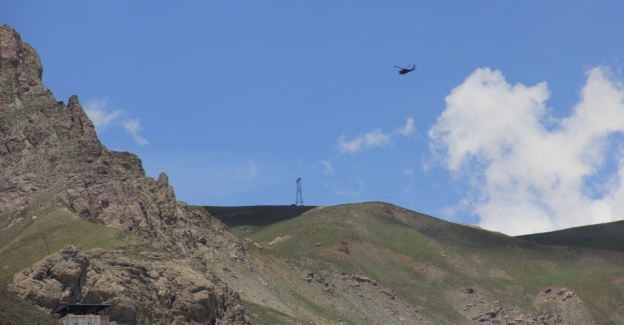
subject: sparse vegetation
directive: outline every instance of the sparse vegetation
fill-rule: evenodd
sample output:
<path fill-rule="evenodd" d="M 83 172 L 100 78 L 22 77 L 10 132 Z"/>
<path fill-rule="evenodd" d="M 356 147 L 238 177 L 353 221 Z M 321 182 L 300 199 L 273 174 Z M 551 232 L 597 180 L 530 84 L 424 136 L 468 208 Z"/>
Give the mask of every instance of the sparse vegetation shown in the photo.
<path fill-rule="evenodd" d="M 507 304 L 528 310 L 535 308 L 533 299 L 546 288 L 554 286 L 564 287 L 575 293 L 590 310 L 595 322 L 607 324 L 613 322 L 612 315 L 619 308 L 616 300 L 603 298 L 621 296 L 623 281 L 618 280 L 624 272 L 621 253 L 572 247 L 546 246 L 470 227 L 454 224 L 382 203 L 367 203 L 321 208 L 295 216 L 292 207 L 264 207 L 258 210 L 260 220 L 252 220 L 256 216 L 248 210 L 230 226 L 232 231 L 266 248 L 253 250 L 258 257 L 269 256 L 286 261 L 297 268 L 328 277 L 338 274 L 365 274 L 414 308 L 422 308 L 421 315 L 436 315 L 447 321 L 462 323 L 466 319 L 455 310 L 447 307 L 449 294 L 469 287 L 486 292 Z M 0 246 L 0 277 L 5 284 L 17 272 L 67 244 L 81 245 L 85 248 L 127 246 L 126 233 L 118 229 L 102 226 L 77 217 L 56 199 L 44 198 L 31 208 L 1 217 Z M 295 303 L 320 319 L 356 324 L 362 323 L 337 310 L 335 302 L 330 304 L 308 291 L 295 290 L 291 293 Z M 300 318 L 252 301 L 244 301 L 250 317 L 256 324 L 315 324 L 314 320 L 307 317 Z M 142 257 L 142 251 L 154 251 L 154 247 L 134 246 L 130 251 Z M 141 322 L 151 320 L 142 316 Z M 554 303 L 546 301 L 543 306 Z"/>
<path fill-rule="evenodd" d="M 18 213 L 8 214 L 2 218 L 2 227 L 0 231 L 0 283 L 5 283 L 10 280 L 15 273 L 33 264 L 49 254 L 57 251 L 66 245 L 77 245 L 87 249 L 98 247 L 112 247 L 129 245 L 125 239 L 127 234 L 121 230 L 93 223 L 78 217 L 72 213 L 59 201 L 53 198 L 47 197 L 32 205 L 39 208 L 29 208 Z"/>
<path fill-rule="evenodd" d="M 0 286 L 0 324 L 7 325 L 21 325 L 26 324 L 49 325 L 58 325 L 59 323 L 47 314 L 41 311 L 29 302 L 26 302 L 16 296 L 4 288 L 4 286 Z"/>
<path fill-rule="evenodd" d="M 288 324 L 292 324 L 313 325 L 314 323 L 306 320 L 298 319 L 292 317 L 288 315 L 267 307 L 247 301 L 243 301 L 244 304 L 254 324 L 261 325 Z"/>
<path fill-rule="evenodd" d="M 273 255 L 314 273 L 337 274 L 365 274 L 394 291 L 404 301 L 414 306 L 423 306 L 433 313 L 461 323 L 464 318 L 448 306 L 448 295 L 454 292 L 463 291 L 465 287 L 475 287 L 492 295 L 507 304 L 532 311 L 535 297 L 546 288 L 559 285 L 573 291 L 588 306 L 594 320 L 601 325 L 613 322 L 612 316 L 620 307 L 614 302 L 603 297 L 618 297 L 624 288 L 623 281 L 613 281 L 624 275 L 623 254 L 578 248 L 542 246 L 531 242 L 471 227 L 451 223 L 382 203 L 366 203 L 329 207 L 309 212 L 305 215 L 286 219 L 280 217 L 278 222 L 256 227 L 249 232 L 246 223 L 239 220 L 231 225 L 232 233 L 242 234 L 265 249 L 254 251 L 259 255 Z M 316 302 L 313 310 L 329 319 L 333 306 Z M 301 294 L 299 302 L 306 304 L 313 300 Z M 265 209 L 261 218 L 267 220 L 269 211 Z M 249 214 L 249 224 L 258 223 L 252 220 L 255 215 Z M 622 243 L 612 241 L 615 249 Z M 585 237 L 579 235 L 580 247 Z"/>

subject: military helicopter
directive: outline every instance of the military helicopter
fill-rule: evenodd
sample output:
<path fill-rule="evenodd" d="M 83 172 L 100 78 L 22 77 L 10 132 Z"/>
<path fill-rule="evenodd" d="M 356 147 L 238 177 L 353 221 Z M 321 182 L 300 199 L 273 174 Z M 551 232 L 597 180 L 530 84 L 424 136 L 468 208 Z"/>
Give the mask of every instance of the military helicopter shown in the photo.
<path fill-rule="evenodd" d="M 412 68 L 409 68 L 409 66 L 404 68 L 403 67 L 395 66 L 393 67 L 400 69 L 399 74 L 404 75 L 410 72 L 415 70 L 416 66 L 417 65 L 412 65 Z"/>

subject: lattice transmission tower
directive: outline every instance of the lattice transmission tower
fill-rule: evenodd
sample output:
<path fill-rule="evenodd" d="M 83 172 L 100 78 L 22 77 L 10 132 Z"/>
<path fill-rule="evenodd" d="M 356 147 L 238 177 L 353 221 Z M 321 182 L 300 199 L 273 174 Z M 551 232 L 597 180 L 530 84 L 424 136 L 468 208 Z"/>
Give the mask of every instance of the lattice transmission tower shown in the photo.
<path fill-rule="evenodd" d="M 296 181 L 296 198 L 295 205 L 302 206 L 303 204 L 302 192 L 301 181 L 301 177 L 298 177 Z"/>

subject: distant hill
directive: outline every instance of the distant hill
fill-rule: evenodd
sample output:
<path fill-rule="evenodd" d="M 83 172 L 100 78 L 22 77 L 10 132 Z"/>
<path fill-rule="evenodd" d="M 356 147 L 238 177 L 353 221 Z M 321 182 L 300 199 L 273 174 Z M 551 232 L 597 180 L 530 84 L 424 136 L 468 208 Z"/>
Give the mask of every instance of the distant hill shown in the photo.
<path fill-rule="evenodd" d="M 577 227 L 550 232 L 518 236 L 518 238 L 544 245 L 566 246 L 592 248 L 610 250 L 624 252 L 624 221 L 616 221 L 607 223 Z"/>
<path fill-rule="evenodd" d="M 620 324 L 624 322 L 619 313 L 624 311 L 614 298 L 623 290 L 624 254 L 583 248 L 546 246 L 474 227 L 456 224 L 380 202 L 313 208 L 291 219 L 286 207 L 266 206 L 255 210 L 248 207 L 231 208 L 230 212 L 239 210 L 237 223 L 230 223 L 230 231 L 251 241 L 253 259 L 264 281 L 273 290 L 257 297 L 243 293 L 245 303 L 258 309 L 257 315 L 270 315 L 262 301 L 282 301 L 273 308 L 285 323 L 304 318 L 305 313 L 289 310 L 288 306 L 304 306 L 323 318 L 353 324 L 468 324 L 473 323 L 486 324 L 509 323 L 522 324 Z M 251 288 L 247 282 L 231 283 L 236 289 L 246 293 Z M 271 219 L 277 221 L 272 223 L 256 221 Z M 258 324 L 270 324 L 261 318 Z"/>

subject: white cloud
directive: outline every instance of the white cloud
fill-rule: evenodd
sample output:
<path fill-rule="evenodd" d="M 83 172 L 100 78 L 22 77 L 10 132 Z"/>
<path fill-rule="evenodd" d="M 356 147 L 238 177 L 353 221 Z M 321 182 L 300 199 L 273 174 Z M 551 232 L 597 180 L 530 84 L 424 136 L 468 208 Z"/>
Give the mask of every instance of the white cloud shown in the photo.
<path fill-rule="evenodd" d="M 141 129 L 140 122 L 138 119 L 123 119 L 122 117 L 127 114 L 121 109 L 111 110 L 109 107 L 110 104 L 108 99 L 94 99 L 86 101 L 85 112 L 94 124 L 97 132 L 102 132 L 111 125 L 122 125 L 125 130 L 131 135 L 137 144 L 142 145 L 146 145 L 150 142 L 143 137 L 138 133 Z"/>
<path fill-rule="evenodd" d="M 108 108 L 109 102 L 107 99 L 96 99 L 94 100 L 90 100 L 86 102 L 85 112 L 90 119 L 93 123 L 97 131 L 99 132 L 105 129 L 108 125 L 117 120 L 123 115 L 123 110 L 114 110 L 109 112 Z"/>
<path fill-rule="evenodd" d="M 624 201 L 624 154 L 619 150 L 606 150 L 619 144 L 614 142 L 624 131 L 624 90 L 621 84 L 609 79 L 609 70 L 599 67 L 587 71 L 587 81 L 581 92 L 581 97 L 570 116 L 563 119 L 556 119 L 549 129 L 544 121 L 554 119 L 546 116 L 545 102 L 549 96 L 547 84 L 542 83 L 529 87 L 520 84 L 510 85 L 500 71 L 492 71 L 486 68 L 478 69 L 446 97 L 446 108 L 429 131 L 431 149 L 454 175 L 467 179 L 471 190 L 461 205 L 468 211 L 479 216 L 481 227 L 511 234 L 532 233 L 620 219 Z M 610 161 L 615 162 L 617 171 L 608 176 L 605 164 Z M 598 185 L 596 179 L 607 179 Z"/>
<path fill-rule="evenodd" d="M 341 153 L 348 153 L 352 154 L 360 151 L 366 147 L 380 147 L 382 148 L 388 146 L 392 143 L 390 135 L 383 133 L 381 130 L 377 129 L 368 133 L 361 135 L 356 138 L 349 141 L 345 140 L 345 136 L 341 136 L 338 141 L 338 146 Z"/>
<path fill-rule="evenodd" d="M 324 168 L 323 171 L 324 174 L 329 175 L 334 175 L 335 173 L 334 166 L 333 168 L 331 160 L 322 160 L 320 161 Z"/>
<path fill-rule="evenodd" d="M 415 132 L 414 121 L 412 117 L 408 117 L 405 126 L 395 130 L 392 134 L 383 133 L 379 128 L 365 134 L 359 136 L 351 140 L 346 140 L 344 135 L 338 139 L 338 147 L 341 153 L 346 153 L 353 154 L 369 147 L 376 147 L 383 148 L 392 145 L 392 137 L 397 135 L 408 136 Z"/>
<path fill-rule="evenodd" d="M 124 129 L 131 134 L 136 143 L 140 145 L 145 145 L 149 144 L 148 140 L 139 135 L 139 131 L 142 129 L 140 125 L 140 121 L 137 119 L 131 119 L 123 122 Z"/>
<path fill-rule="evenodd" d="M 396 133 L 397 134 L 404 136 L 408 136 L 414 133 L 415 131 L 414 123 L 414 119 L 410 117 L 407 120 L 406 125 L 403 127 L 397 130 Z"/>

